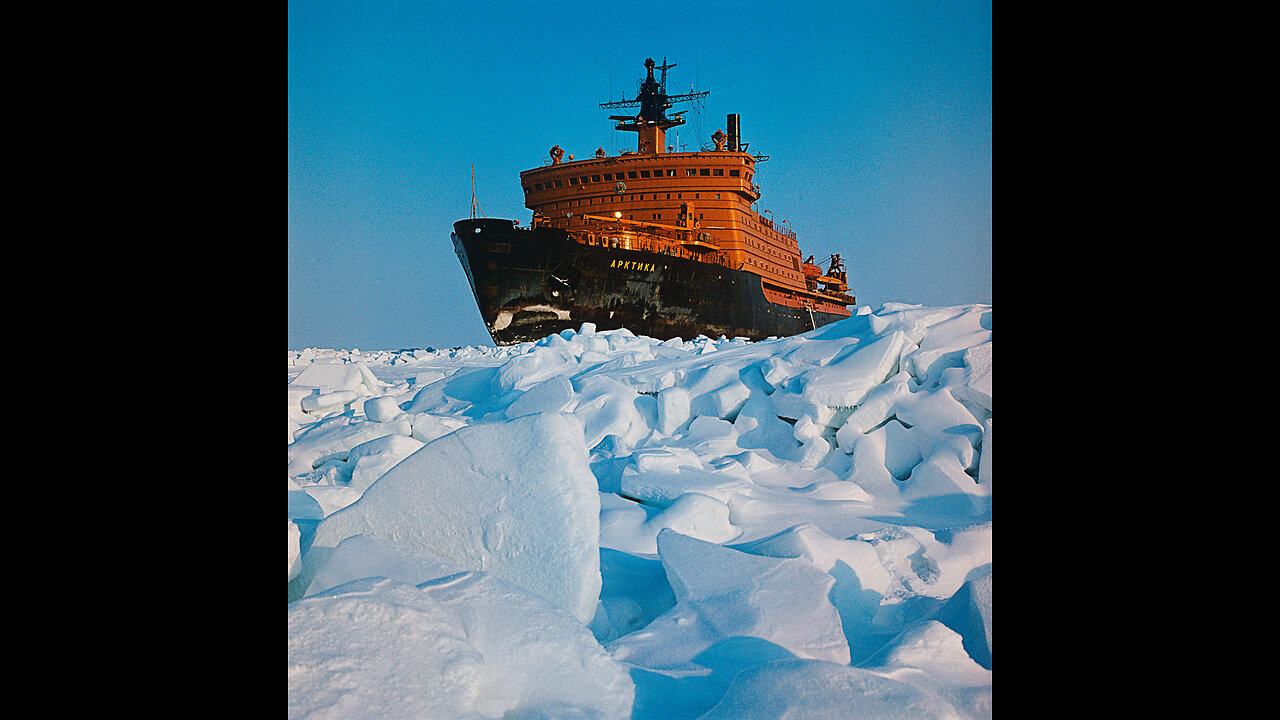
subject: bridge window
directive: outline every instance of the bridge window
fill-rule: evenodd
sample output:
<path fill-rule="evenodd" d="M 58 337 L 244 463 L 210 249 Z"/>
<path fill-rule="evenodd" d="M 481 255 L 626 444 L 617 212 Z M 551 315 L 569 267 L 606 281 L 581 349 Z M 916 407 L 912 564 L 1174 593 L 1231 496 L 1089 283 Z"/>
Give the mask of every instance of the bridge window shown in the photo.
<path fill-rule="evenodd" d="M 543 188 L 543 184 L 541 183 L 536 183 L 535 186 L 535 190 L 542 190 Z"/>
<path fill-rule="evenodd" d="M 592 175 L 591 177 L 591 181 L 594 182 L 599 182 L 602 180 L 601 179 L 600 175 Z"/>
<path fill-rule="evenodd" d="M 712 171 L 713 176 L 723 176 L 725 171 L 721 168 L 717 168 Z"/>
<path fill-rule="evenodd" d="M 572 177 L 568 179 L 571 186 L 577 184 L 577 178 Z"/>
<path fill-rule="evenodd" d="M 689 168 L 687 169 L 686 170 L 686 176 L 696 176 L 697 174 L 697 169 L 693 168 Z"/>
<path fill-rule="evenodd" d="M 669 177 L 675 177 L 677 174 L 676 169 L 668 169 L 666 172 L 666 176 Z"/>
<path fill-rule="evenodd" d="M 558 188 L 562 187 L 562 181 L 558 179 L 557 179 L 555 180 L 554 181 L 554 185 L 557 189 Z"/>
<path fill-rule="evenodd" d="M 649 178 L 650 176 L 650 171 L 646 170 L 642 170 L 641 172 L 640 170 L 640 177 L 643 178 Z"/>
<path fill-rule="evenodd" d="M 701 168 L 699 171 L 700 176 L 710 176 L 710 169 L 708 168 Z"/>
<path fill-rule="evenodd" d="M 628 171 L 627 173 L 628 179 L 636 179 L 637 175 L 636 171 Z"/>
<path fill-rule="evenodd" d="M 582 184 L 587 184 L 588 180 L 587 176 L 581 176 L 578 181 Z"/>
<path fill-rule="evenodd" d="M 731 177 L 740 177 L 741 171 L 738 169 L 730 169 L 729 173 Z"/>
<path fill-rule="evenodd" d="M 608 173 L 604 174 L 603 179 L 606 182 L 611 182 L 613 178 L 613 177 L 611 173 Z"/>

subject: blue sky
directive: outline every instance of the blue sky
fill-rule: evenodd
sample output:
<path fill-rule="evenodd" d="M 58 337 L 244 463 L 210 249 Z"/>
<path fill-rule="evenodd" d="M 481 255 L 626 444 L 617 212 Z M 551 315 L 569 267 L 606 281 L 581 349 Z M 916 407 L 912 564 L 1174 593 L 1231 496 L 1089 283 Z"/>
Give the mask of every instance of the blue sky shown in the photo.
<path fill-rule="evenodd" d="M 539 166 L 553 144 L 583 159 L 602 146 L 611 153 L 634 149 L 635 134 L 615 132 L 599 102 L 635 96 L 646 56 L 678 65 L 668 73 L 668 93 L 711 90 L 698 108 L 690 106 L 678 140 L 690 151 L 705 143 L 730 113 L 738 113 L 749 151 L 770 156 L 756 174 L 763 194 L 758 206 L 795 230 L 805 255 L 842 254 L 859 305 L 899 302 L 945 305 L 992 301 L 991 1 L 900 0 L 674 2 L 566 2 L 394 0 L 289 0 L 288 12 L 289 217 L 288 224 L 288 348 L 388 349 L 491 344 L 449 238 L 453 221 L 470 216 L 472 164 L 477 198 L 486 216 L 530 221 L 519 184 L 519 171 Z"/>

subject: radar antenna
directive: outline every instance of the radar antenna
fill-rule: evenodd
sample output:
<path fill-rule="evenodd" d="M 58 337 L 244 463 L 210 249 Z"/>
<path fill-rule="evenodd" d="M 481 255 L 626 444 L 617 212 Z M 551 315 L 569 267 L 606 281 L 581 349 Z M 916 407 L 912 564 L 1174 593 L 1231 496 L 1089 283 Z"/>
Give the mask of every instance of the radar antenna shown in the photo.
<path fill-rule="evenodd" d="M 665 129 L 685 123 L 683 115 L 687 110 L 676 111 L 669 118 L 665 111 L 672 107 L 673 103 L 691 100 L 709 95 L 710 91 L 694 92 L 678 95 L 666 95 L 667 70 L 677 65 L 667 63 L 665 57 L 662 65 L 657 65 L 652 58 L 646 58 L 644 64 L 647 70 L 647 76 L 640 86 L 637 97 L 631 100 L 622 100 L 599 104 L 602 109 L 633 107 L 639 106 L 640 110 L 636 115 L 611 115 L 609 119 L 618 121 L 615 130 L 638 132 L 638 152 L 652 154 L 665 152 Z M 661 71 L 660 81 L 654 78 L 655 67 Z"/>

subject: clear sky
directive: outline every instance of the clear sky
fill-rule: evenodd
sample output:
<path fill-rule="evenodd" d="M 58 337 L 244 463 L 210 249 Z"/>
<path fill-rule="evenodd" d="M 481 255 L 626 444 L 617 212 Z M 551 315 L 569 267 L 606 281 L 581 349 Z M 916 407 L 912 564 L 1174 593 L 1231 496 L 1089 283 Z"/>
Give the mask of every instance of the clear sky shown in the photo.
<path fill-rule="evenodd" d="M 495 0 L 290 0 L 288 8 L 288 348 L 383 349 L 491 344 L 450 240 L 453 221 L 471 216 L 473 163 L 476 197 L 485 216 L 529 223 L 518 172 L 540 166 L 554 144 L 583 159 L 602 146 L 611 154 L 634 149 L 636 135 L 614 131 L 600 102 L 635 97 L 647 57 L 677 65 L 667 73 L 669 94 L 711 90 L 700 104 L 680 103 L 688 123 L 668 133 L 668 140 L 695 151 L 736 112 L 750 152 L 770 156 L 757 170 L 761 209 L 796 231 L 804 255 L 842 254 L 859 306 L 898 302 L 944 305 L 992 302 L 992 16 L 990 0 L 559 1 Z"/>

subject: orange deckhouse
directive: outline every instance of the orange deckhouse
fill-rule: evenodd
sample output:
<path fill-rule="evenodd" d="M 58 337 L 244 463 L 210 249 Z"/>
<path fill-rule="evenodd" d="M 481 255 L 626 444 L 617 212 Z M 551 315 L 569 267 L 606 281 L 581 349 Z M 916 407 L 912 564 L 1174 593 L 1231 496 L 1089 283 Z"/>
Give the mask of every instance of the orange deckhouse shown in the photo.
<path fill-rule="evenodd" d="M 754 176 L 762 157 L 747 154 L 737 115 L 727 115 L 728 134 L 718 129 L 711 139 L 715 148 L 697 152 L 668 152 L 666 130 L 684 123 L 683 111 L 666 115 L 673 102 L 705 96 L 707 92 L 668 97 L 665 90 L 667 66 L 646 59 L 647 75 L 635 99 L 603 104 L 603 108 L 640 106 L 636 116 L 614 115 L 617 130 L 637 132 L 637 150 L 610 157 L 601 147 L 589 159 L 566 158 L 560 146 L 551 148 L 547 165 L 520 173 L 526 207 L 533 212 L 530 228 L 520 228 L 516 222 L 473 218 L 455 223 L 454 242 L 490 333 L 499 345 L 532 339 L 589 321 L 601 329 L 623 327 L 649 336 L 740 335 L 754 339 L 801 332 L 851 315 L 846 273 L 838 255 L 833 255 L 828 272 L 802 259 L 795 233 L 753 210 L 761 195 Z"/>

